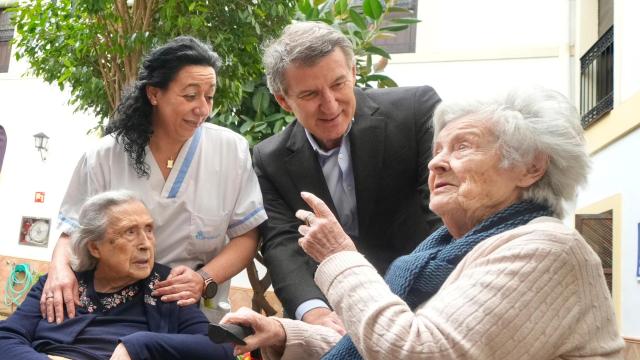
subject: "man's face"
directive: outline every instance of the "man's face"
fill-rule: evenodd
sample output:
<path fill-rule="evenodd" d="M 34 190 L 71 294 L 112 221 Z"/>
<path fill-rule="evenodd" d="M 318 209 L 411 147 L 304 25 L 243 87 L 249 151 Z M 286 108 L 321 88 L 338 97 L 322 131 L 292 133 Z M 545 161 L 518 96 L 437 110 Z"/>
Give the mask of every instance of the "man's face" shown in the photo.
<path fill-rule="evenodd" d="M 279 94 L 275 96 L 277 101 L 286 111 L 293 112 L 298 120 L 315 138 L 321 147 L 327 150 L 339 146 L 341 140 L 355 114 L 356 101 L 353 89 L 355 82 L 355 67 L 348 64 L 342 51 L 338 47 L 331 53 L 312 66 L 290 65 L 285 72 L 286 94 Z"/>

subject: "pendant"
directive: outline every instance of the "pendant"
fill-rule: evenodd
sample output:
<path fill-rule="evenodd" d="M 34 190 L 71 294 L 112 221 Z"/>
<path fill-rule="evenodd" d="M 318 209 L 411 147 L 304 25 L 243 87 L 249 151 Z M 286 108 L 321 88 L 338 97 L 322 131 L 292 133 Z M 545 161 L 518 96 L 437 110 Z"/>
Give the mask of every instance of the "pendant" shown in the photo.
<path fill-rule="evenodd" d="M 168 159 L 170 160 L 167 160 L 166 168 L 171 169 L 172 169 L 174 164 L 174 160 L 172 159 Z"/>

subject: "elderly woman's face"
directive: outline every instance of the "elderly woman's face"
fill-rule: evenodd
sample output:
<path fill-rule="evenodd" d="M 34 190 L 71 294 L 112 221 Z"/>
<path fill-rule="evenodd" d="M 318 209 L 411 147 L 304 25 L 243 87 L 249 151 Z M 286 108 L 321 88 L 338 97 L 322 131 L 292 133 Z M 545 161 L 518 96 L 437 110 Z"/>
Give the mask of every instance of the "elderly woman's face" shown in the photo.
<path fill-rule="evenodd" d="M 502 159 L 497 147 L 496 138 L 488 121 L 484 121 L 467 116 L 448 124 L 439 134 L 433 148 L 434 157 L 429 163 L 429 173 L 430 207 L 433 212 L 439 215 L 450 230 L 465 233 L 487 217 L 519 200 L 521 189 L 519 183 L 523 175 L 524 167 L 501 168 L 500 164 Z"/>
<path fill-rule="evenodd" d="M 189 139 L 200 125 L 204 122 L 211 112 L 216 86 L 216 74 L 213 68 L 209 66 L 202 66 L 190 65 L 181 69 L 165 90 L 149 86 L 146 92 L 153 107 L 153 126 L 155 132 L 162 132 L 183 141 Z"/>
<path fill-rule="evenodd" d="M 113 207 L 109 210 L 107 230 L 104 239 L 89 244 L 89 249 L 92 255 L 98 259 L 97 271 L 103 276 L 115 279 L 126 280 L 132 282 L 146 278 L 151 272 L 154 262 L 155 239 L 153 234 L 154 228 L 153 220 L 144 205 L 138 201 L 133 201 Z"/>

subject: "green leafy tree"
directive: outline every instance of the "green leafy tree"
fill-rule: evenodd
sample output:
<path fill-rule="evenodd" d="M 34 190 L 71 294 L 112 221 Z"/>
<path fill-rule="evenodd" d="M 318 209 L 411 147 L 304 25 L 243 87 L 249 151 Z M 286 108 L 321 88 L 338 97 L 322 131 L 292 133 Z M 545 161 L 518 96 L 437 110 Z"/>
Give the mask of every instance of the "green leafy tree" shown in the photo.
<path fill-rule="evenodd" d="M 395 32 L 402 31 L 420 20 L 408 17 L 402 17 L 385 20 L 386 15 L 393 12 L 408 13 L 407 9 L 395 6 L 397 0 L 365 0 L 358 3 L 346 0 L 296 0 L 297 10 L 296 19 L 300 21 L 322 21 L 342 31 L 352 41 L 356 58 L 356 86 L 365 87 L 394 87 L 398 85 L 391 78 L 381 73 L 391 57 L 388 52 L 375 44 L 376 40 L 393 37 Z M 245 83 L 245 97 L 240 107 L 231 112 L 218 114 L 215 118 L 215 122 L 240 132 L 250 143 L 254 144 L 278 132 L 295 118 L 281 109 L 267 89 L 265 80 L 261 79 Z M 377 54 L 379 61 L 374 63 L 373 59 Z"/>
<path fill-rule="evenodd" d="M 267 38 L 272 37 L 290 22 L 296 8 L 294 0 L 202 0 L 198 1 L 170 0 L 127 0 L 27 0 L 14 9 L 17 36 L 15 40 L 17 59 L 26 58 L 34 75 L 71 92 L 70 104 L 78 111 L 92 110 L 98 117 L 101 127 L 119 102 L 122 90 L 135 79 L 141 58 L 147 50 L 178 35 L 192 35 L 212 44 L 225 63 L 220 71 L 215 109 L 220 113 L 232 112 L 241 104 L 246 83 L 260 77 L 262 70 L 260 58 L 260 45 Z"/>
<path fill-rule="evenodd" d="M 395 6 L 395 0 L 363 0 L 358 4 L 345 0 L 148 0 L 116 0 L 26 0 L 14 9 L 17 36 L 14 40 L 16 47 L 16 58 L 26 58 L 34 75 L 71 92 L 70 104 L 78 111 L 91 111 L 97 115 L 100 129 L 119 102 L 123 89 L 135 79 L 141 58 L 147 50 L 178 35 L 189 34 L 211 43 L 225 62 L 220 71 L 212 121 L 241 133 L 252 145 L 279 131 L 295 118 L 280 108 L 266 88 L 261 63 L 261 44 L 267 39 L 277 36 L 281 29 L 293 19 L 323 21 L 341 30 L 352 41 L 357 57 L 357 86 L 397 86 L 393 80 L 381 73 L 390 57 L 385 50 L 375 45 L 375 40 L 391 36 L 416 22 L 413 18 L 391 19 L 388 25 L 384 20 L 386 14 L 406 10 Z M 373 64 L 374 54 L 382 58 Z"/>

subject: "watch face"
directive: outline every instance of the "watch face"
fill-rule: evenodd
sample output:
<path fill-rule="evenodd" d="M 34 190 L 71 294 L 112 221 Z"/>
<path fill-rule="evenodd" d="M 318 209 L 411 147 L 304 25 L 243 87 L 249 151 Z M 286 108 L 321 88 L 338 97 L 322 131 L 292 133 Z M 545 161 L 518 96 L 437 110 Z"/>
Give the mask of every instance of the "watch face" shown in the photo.
<path fill-rule="evenodd" d="M 28 236 L 28 241 L 33 243 L 42 244 L 46 243 L 48 239 L 49 229 L 49 225 L 46 221 L 38 220 L 33 223 L 29 229 Z"/>
<path fill-rule="evenodd" d="M 205 288 L 203 296 L 206 299 L 210 299 L 212 298 L 216 295 L 217 291 L 217 284 L 215 281 L 211 280 L 208 284 L 205 285 Z"/>

